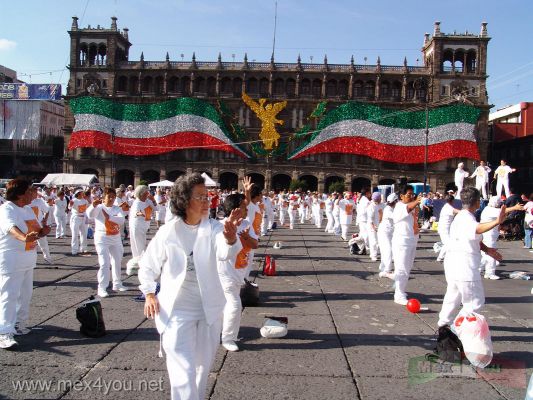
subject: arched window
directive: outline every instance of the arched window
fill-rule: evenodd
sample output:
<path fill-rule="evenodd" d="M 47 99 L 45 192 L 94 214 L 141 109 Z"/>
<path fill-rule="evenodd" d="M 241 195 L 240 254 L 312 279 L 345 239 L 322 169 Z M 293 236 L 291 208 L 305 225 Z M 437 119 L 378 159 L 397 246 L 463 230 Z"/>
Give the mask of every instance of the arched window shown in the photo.
<path fill-rule="evenodd" d="M 179 92 L 179 78 L 174 76 L 170 78 L 167 85 L 167 91 L 170 92 L 174 93 Z"/>
<path fill-rule="evenodd" d="M 273 85 L 273 94 L 279 96 L 284 94 L 284 83 L 283 79 L 279 78 L 278 78 L 274 80 Z"/>
<path fill-rule="evenodd" d="M 236 78 L 232 80 L 233 89 L 233 93 L 234 97 L 241 97 L 242 91 L 242 82 L 243 82 L 241 78 Z"/>
<path fill-rule="evenodd" d="M 128 80 L 126 76 L 120 76 L 118 80 L 118 85 L 117 90 L 121 92 L 126 92 L 127 90 L 127 86 Z"/>
<path fill-rule="evenodd" d="M 221 80 L 220 87 L 220 93 L 226 95 L 228 95 L 232 93 L 232 82 L 230 78 L 229 77 L 225 77 Z"/>
<path fill-rule="evenodd" d="M 261 79 L 259 82 L 259 92 L 260 96 L 265 98 L 268 97 L 269 97 L 269 80 L 266 78 L 261 78 Z"/>
<path fill-rule="evenodd" d="M 290 98 L 295 96 L 295 89 L 296 83 L 294 79 L 289 78 L 286 82 L 286 89 L 285 89 L 287 96 L 288 97 Z"/>
<path fill-rule="evenodd" d="M 442 61 L 442 72 L 449 72 L 453 71 L 453 50 L 449 49 L 448 49 L 444 51 Z"/>
<path fill-rule="evenodd" d="M 142 92 L 147 93 L 153 92 L 153 81 L 152 77 L 148 76 L 144 78 L 142 82 Z"/>
<path fill-rule="evenodd" d="M 415 93 L 414 84 L 413 82 L 409 82 L 407 85 L 406 90 L 406 99 L 408 100 L 412 100 L 414 97 Z"/>
<path fill-rule="evenodd" d="M 155 85 L 154 90 L 156 94 L 162 94 L 164 89 L 164 78 L 161 76 L 159 76 L 155 78 Z"/>
<path fill-rule="evenodd" d="M 365 83 L 364 92 L 364 96 L 369 99 L 374 97 L 375 95 L 375 83 L 372 81 L 368 81 Z"/>
<path fill-rule="evenodd" d="M 380 87 L 380 97 L 385 98 L 389 98 L 391 95 L 390 87 L 390 83 L 387 81 L 382 81 Z"/>
<path fill-rule="evenodd" d="M 105 44 L 101 43 L 98 45 L 97 64 L 100 65 L 106 65 L 107 61 L 106 55 L 107 51 L 107 48 Z"/>
<path fill-rule="evenodd" d="M 301 83 L 300 90 L 300 95 L 307 96 L 309 96 L 311 93 L 311 83 L 309 79 L 303 79 Z"/>
<path fill-rule="evenodd" d="M 252 94 L 258 94 L 258 82 L 256 78 L 250 78 L 247 83 L 247 93 Z"/>
<path fill-rule="evenodd" d="M 206 82 L 204 78 L 202 77 L 197 77 L 194 81 L 194 92 L 197 94 L 205 94 L 206 92 Z"/>
<path fill-rule="evenodd" d="M 130 77 L 129 82 L 129 93 L 133 95 L 138 93 L 139 84 L 139 80 L 137 76 L 132 76 L 134 77 Z"/>
<path fill-rule="evenodd" d="M 473 50 L 469 50 L 467 54 L 467 59 L 466 72 L 469 73 L 475 73 L 477 68 L 477 56 L 475 51 Z"/>
<path fill-rule="evenodd" d="M 87 44 L 84 43 L 80 45 L 79 62 L 79 63 L 81 66 L 86 65 L 86 64 L 88 61 L 88 48 Z"/>
<path fill-rule="evenodd" d="M 349 84 L 347 80 L 340 80 L 338 84 L 338 90 L 337 92 L 339 96 L 343 97 L 343 98 L 348 96 L 348 88 Z"/>
<path fill-rule="evenodd" d="M 399 100 L 401 97 L 402 83 L 398 81 L 394 81 L 391 87 L 391 97 L 395 100 Z"/>
<path fill-rule="evenodd" d="M 216 95 L 216 78 L 214 77 L 209 77 L 207 80 L 207 95 L 210 97 L 215 97 Z"/>
<path fill-rule="evenodd" d="M 97 57 L 98 51 L 97 46 L 95 43 L 91 43 L 89 46 L 89 52 L 88 57 L 89 65 L 95 65 Z"/>
<path fill-rule="evenodd" d="M 455 52 L 454 68 L 455 72 L 462 73 L 464 69 L 465 52 L 460 49 Z"/>
<path fill-rule="evenodd" d="M 181 84 L 181 93 L 184 95 L 190 95 L 190 78 L 186 76 L 186 77 L 181 78 L 180 82 Z"/>
<path fill-rule="evenodd" d="M 337 95 L 337 81 L 335 80 L 330 80 L 327 82 L 326 89 L 326 97 L 336 97 Z"/>
<path fill-rule="evenodd" d="M 363 82 L 361 81 L 356 81 L 354 84 L 354 88 L 353 95 L 358 98 L 363 97 Z"/>
<path fill-rule="evenodd" d="M 314 79 L 312 83 L 312 93 L 313 97 L 318 98 L 322 97 L 321 96 L 322 88 L 322 81 L 319 79 Z"/>

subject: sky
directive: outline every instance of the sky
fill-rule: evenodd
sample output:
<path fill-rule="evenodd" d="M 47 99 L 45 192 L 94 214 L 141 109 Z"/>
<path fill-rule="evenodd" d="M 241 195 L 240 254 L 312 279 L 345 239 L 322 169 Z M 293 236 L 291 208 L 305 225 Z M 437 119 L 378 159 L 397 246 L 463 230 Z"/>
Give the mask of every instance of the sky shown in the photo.
<path fill-rule="evenodd" d="M 405 56 L 409 65 L 422 65 L 421 49 L 425 32 L 432 33 L 434 21 L 441 21 L 442 33 L 469 32 L 478 34 L 483 20 L 488 23 L 489 44 L 487 69 L 489 102 L 495 106 L 492 110 L 523 101 L 533 101 L 533 26 L 530 19 L 533 14 L 533 0 L 424 0 L 382 0 L 369 2 L 360 0 L 277 0 L 277 20 L 275 58 L 277 62 L 296 62 L 299 53 L 303 62 L 323 63 L 325 53 L 329 63 L 349 63 L 352 54 L 358 64 L 374 64 L 379 55 L 382 65 L 402 65 Z M 197 61 L 216 61 L 220 51 L 223 61 L 242 60 L 246 51 L 249 61 L 270 61 L 273 44 L 275 0 L 20 0 L 16 1 L 0 0 L 9 4 L 0 24 L 0 64 L 17 71 L 19 79 L 33 83 L 61 83 L 65 87 L 68 80 L 69 40 L 68 33 L 74 16 L 79 17 L 79 27 L 110 26 L 112 15 L 118 18 L 118 29 L 129 27 L 130 61 L 138 60 L 142 50 L 146 61 L 162 61 L 168 51 L 171 61 L 189 60 L 194 50 Z"/>

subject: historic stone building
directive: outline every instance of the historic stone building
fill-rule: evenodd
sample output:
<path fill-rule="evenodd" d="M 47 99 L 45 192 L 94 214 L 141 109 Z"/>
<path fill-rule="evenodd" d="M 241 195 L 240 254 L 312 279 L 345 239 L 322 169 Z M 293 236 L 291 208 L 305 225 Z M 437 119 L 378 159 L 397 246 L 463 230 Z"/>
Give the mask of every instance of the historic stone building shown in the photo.
<path fill-rule="evenodd" d="M 410 66 L 404 58 L 402 65 L 393 66 L 381 65 L 379 57 L 374 65 L 356 63 L 353 56 L 348 64 L 330 64 L 325 56 L 322 63 L 302 63 L 299 56 L 296 63 L 252 62 L 245 56 L 242 62 L 225 62 L 219 56 L 217 61 L 205 62 L 196 60 L 194 54 L 191 61 L 171 61 L 168 52 L 164 61 L 146 61 L 143 56 L 134 61 L 129 58 L 130 45 L 127 28 L 117 29 L 117 18 L 113 17 L 111 27 L 79 28 L 74 16 L 70 34 L 70 78 L 67 90 L 67 99 L 88 94 L 130 103 L 151 103 L 179 97 L 203 98 L 213 104 L 221 100 L 233 114 L 233 119 L 244 127 L 250 140 L 257 139 L 261 124 L 254 114 L 240 98 L 244 90 L 251 98 L 267 98 L 273 101 L 287 100 L 288 104 L 278 117 L 286 122 L 278 129 L 282 141 L 303 126 L 319 102 L 326 101 L 328 110 L 352 99 L 401 110 L 434 105 L 460 96 L 483 110 L 476 127 L 476 136 L 481 157 L 486 158 L 488 143 L 487 137 L 488 99 L 485 85 L 488 37 L 486 23 L 482 24 L 480 34 L 462 33 L 443 34 L 440 30 L 440 22 L 435 22 L 433 34 L 425 34 L 422 49 L 423 66 Z M 287 187 L 291 179 L 305 179 L 311 189 L 325 190 L 332 181 L 343 180 L 348 190 L 358 190 L 364 185 L 389 184 L 402 177 L 410 181 L 423 182 L 423 165 L 406 165 L 384 162 L 367 157 L 347 154 L 320 154 L 290 161 L 285 157 L 260 157 L 244 160 L 233 154 L 203 149 L 186 149 L 155 156 L 138 157 L 116 156 L 116 183 L 137 184 L 140 180 L 153 181 L 174 178 L 187 171 L 206 171 L 225 188 L 236 187 L 239 179 L 251 174 L 257 182 L 274 189 Z M 84 148 L 66 152 L 63 171 L 79 173 L 88 172 L 97 174 L 102 182 L 111 183 L 111 155 L 102 150 Z M 453 173 L 459 161 L 466 161 L 469 170 L 473 160 L 450 159 L 428 165 L 428 182 L 433 190 L 443 190 L 453 179 Z M 74 125 L 74 119 L 67 106 L 65 135 L 67 144 Z M 290 151 L 299 143 L 293 139 L 289 144 Z"/>

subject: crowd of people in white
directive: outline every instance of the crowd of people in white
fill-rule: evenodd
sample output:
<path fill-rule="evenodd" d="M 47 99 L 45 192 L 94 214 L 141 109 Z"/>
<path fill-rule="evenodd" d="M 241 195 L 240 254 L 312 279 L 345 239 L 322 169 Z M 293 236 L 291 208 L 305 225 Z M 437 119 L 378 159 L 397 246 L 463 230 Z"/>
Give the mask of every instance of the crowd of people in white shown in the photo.
<path fill-rule="evenodd" d="M 167 360 L 173 398 L 199 398 L 204 393 L 208 375 L 219 341 L 228 351 L 239 351 L 237 343 L 242 307 L 239 293 L 253 266 L 254 252 L 261 238 L 276 228 L 294 229 L 300 224 L 311 223 L 324 232 L 356 245 L 359 255 L 368 254 L 380 277 L 394 280 L 394 303 L 407 304 L 407 286 L 421 230 L 432 227 L 434 202 L 442 196 L 438 228 L 441 244 L 436 261 L 443 262 L 448 286 L 438 324 L 442 326 L 450 323 L 459 304 L 477 312 L 484 302 L 480 271 L 486 279 L 500 279 L 495 271 L 502 256 L 496 251 L 500 225 L 510 212 L 525 212 L 525 247 L 531 248 L 532 196 L 526 204 L 502 205 L 501 189 L 510 197 L 508 175 L 514 171 L 503 162 L 496 172 L 498 194 L 488 198 L 486 187 L 490 170 L 482 161 L 471 176 L 460 163 L 455 175 L 457 193 L 415 195 L 413 187 L 407 185 L 385 196 L 366 188 L 357 193 L 325 193 L 296 191 L 265 192 L 248 178 L 243 179 L 241 191 L 208 190 L 199 174 L 186 175 L 179 178 L 171 189 L 159 188 L 152 194 L 147 186 L 108 188 L 38 188 L 18 179 L 10 182 L 0 208 L 0 348 L 13 348 L 17 343 L 14 336 L 30 333 L 27 324 L 38 246 L 47 264 L 54 264 L 46 237 L 55 225 L 55 239 L 66 239 L 69 225 L 72 256 L 91 256 L 87 240 L 93 239 L 99 266 L 96 276 L 98 297 L 109 297 L 109 289 L 120 292 L 130 290 L 122 281 L 123 242 L 129 240 L 132 256 L 127 262 L 126 275 L 137 273 L 145 300 L 145 315 L 155 319 Z M 489 199 L 477 222 L 474 214 L 480 209 L 480 198 Z M 466 177 L 475 178 L 475 187 L 464 187 L 463 182 Z M 147 232 L 155 226 L 156 234 L 147 246 Z M 210 271 L 217 270 L 219 279 L 213 280 Z M 454 199 L 461 199 L 462 208 L 455 207 Z"/>

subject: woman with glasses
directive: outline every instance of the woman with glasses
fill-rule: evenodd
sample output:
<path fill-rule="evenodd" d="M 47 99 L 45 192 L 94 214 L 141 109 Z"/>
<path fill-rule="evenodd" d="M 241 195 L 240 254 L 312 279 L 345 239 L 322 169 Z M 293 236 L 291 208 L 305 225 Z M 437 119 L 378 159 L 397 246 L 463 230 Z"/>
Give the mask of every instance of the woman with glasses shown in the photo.
<path fill-rule="evenodd" d="M 239 209 L 233 210 L 223 224 L 219 220 L 209 219 L 209 202 L 204 178 L 198 173 L 184 175 L 177 179 L 171 191 L 170 199 L 172 212 L 177 218 L 162 226 L 148 246 L 139 263 L 139 287 L 146 298 L 144 312 L 148 318 L 155 318 L 156 326 L 161 336 L 161 344 L 166 354 L 166 360 L 170 381 L 172 399 L 204 399 L 208 377 L 220 340 L 225 297 L 217 269 L 217 261 L 235 260 L 242 247 L 237 237 L 237 229 L 242 220 Z M 160 281 L 160 292 L 155 296 L 157 281 Z"/>

